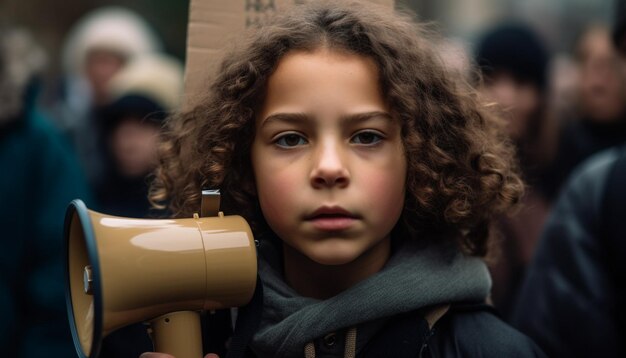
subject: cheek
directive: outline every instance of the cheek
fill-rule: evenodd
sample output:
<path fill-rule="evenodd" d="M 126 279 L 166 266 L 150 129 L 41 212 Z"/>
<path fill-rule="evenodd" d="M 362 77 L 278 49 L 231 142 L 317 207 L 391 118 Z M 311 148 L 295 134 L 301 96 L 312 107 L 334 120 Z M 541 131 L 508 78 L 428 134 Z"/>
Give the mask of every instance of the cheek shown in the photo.
<path fill-rule="evenodd" d="M 366 191 L 371 197 L 367 199 L 373 205 L 372 208 L 379 214 L 377 216 L 383 226 L 394 226 L 401 213 L 404 205 L 406 178 L 406 163 L 403 161 L 398 161 L 380 170 L 373 171 L 365 176 L 364 184 L 366 187 Z"/>
<path fill-rule="evenodd" d="M 368 176 L 365 182 L 368 188 L 367 192 L 371 194 L 373 199 L 381 200 L 385 202 L 391 200 L 392 197 L 397 197 L 397 192 L 402 191 L 397 187 L 401 184 L 397 177 L 394 176 L 387 173 L 373 173 Z"/>
<path fill-rule="evenodd" d="M 299 178 L 293 170 L 282 170 L 269 166 L 263 166 L 255 169 L 257 192 L 264 216 L 272 228 L 276 223 L 280 224 L 281 218 L 285 217 L 285 212 L 293 212 L 295 205 L 298 188 Z"/>

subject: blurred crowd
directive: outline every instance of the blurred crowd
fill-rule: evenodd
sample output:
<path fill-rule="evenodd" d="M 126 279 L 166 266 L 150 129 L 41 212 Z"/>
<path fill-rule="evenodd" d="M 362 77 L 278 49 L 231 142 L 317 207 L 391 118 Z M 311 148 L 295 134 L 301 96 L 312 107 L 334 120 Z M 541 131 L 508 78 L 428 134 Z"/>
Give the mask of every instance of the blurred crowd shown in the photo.
<path fill-rule="evenodd" d="M 590 23 L 570 53 L 553 56 L 544 39 L 527 24 L 507 22 L 487 30 L 470 49 L 448 43 L 441 46 L 442 60 L 466 82 L 475 87 L 486 105 L 492 106 L 506 118 L 510 140 L 516 145 L 520 167 L 528 187 L 515 215 L 497 218 L 498 252 L 490 261 L 493 280 L 492 302 L 503 318 L 533 338 L 551 357 L 626 355 L 626 320 L 624 312 L 624 248 L 626 212 L 623 197 L 626 170 L 622 170 L 626 139 L 626 8 L 618 3 L 615 24 Z M 62 228 L 66 204 L 81 197 L 91 209 L 113 215 L 143 218 L 154 216 L 147 198 L 151 172 L 157 164 L 157 143 L 164 119 L 180 105 L 183 89 L 183 68 L 179 60 L 165 53 L 158 37 L 144 19 L 129 10 L 115 7 L 98 9 L 84 16 L 72 29 L 62 50 L 63 85 L 52 103 L 44 106 L 38 101 L 47 55 L 25 29 L 0 27 L 0 172 L 0 224 L 3 228 L 0 257 L 0 346 L 6 356 L 25 357 L 45 356 L 70 357 L 75 353 L 65 313 Z M 135 356 L 149 348 L 150 341 L 129 342 L 120 334 L 109 337 L 102 356 Z M 143 332 L 143 326 L 129 329 Z"/>
<path fill-rule="evenodd" d="M 70 32 L 62 52 L 64 68 L 63 85 L 52 104 L 44 108 L 37 99 L 42 88 L 41 75 L 48 58 L 26 29 L 0 27 L 0 166 L 3 173 L 0 177 L 0 222 L 3 228 L 0 268 L 0 346 L 7 357 L 70 357 L 75 355 L 66 314 L 63 266 L 63 226 L 65 209 L 72 199 L 81 198 L 92 209 L 112 215 L 143 218 L 152 215 L 147 197 L 151 172 L 157 164 L 158 135 L 163 121 L 178 105 L 182 95 L 183 69 L 181 61 L 163 52 L 159 40 L 145 20 L 129 10 L 115 7 L 98 9 L 82 18 Z M 146 336 L 147 348 L 135 342 L 123 352 L 135 357 L 151 347 Z M 122 357 L 116 353 L 104 351 L 103 356 Z"/>

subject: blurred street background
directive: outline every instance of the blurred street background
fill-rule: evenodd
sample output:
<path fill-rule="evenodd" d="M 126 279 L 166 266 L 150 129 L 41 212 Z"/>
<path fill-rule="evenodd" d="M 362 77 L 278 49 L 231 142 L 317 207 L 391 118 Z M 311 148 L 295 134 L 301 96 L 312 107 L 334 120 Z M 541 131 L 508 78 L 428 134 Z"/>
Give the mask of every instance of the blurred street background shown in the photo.
<path fill-rule="evenodd" d="M 548 45 L 554 52 L 566 52 L 571 50 L 578 35 L 589 23 L 600 22 L 610 24 L 613 20 L 614 2 L 610 0 L 435 0 L 401 0 L 399 4 L 410 9 L 416 13 L 421 21 L 436 21 L 444 34 L 471 43 L 486 29 L 493 24 L 507 20 L 518 19 L 527 22 L 545 38 Z M 59 52 L 64 39 L 71 27 L 81 16 L 98 7 L 110 5 L 124 6 L 141 14 L 154 29 L 163 41 L 166 51 L 180 59 L 184 59 L 187 19 L 189 2 L 184 0 L 68 0 L 61 2 L 42 0 L 2 0 L 0 4 L 0 21 L 29 29 L 49 54 L 51 62 L 47 69 L 48 78 L 52 80 L 60 74 Z"/>

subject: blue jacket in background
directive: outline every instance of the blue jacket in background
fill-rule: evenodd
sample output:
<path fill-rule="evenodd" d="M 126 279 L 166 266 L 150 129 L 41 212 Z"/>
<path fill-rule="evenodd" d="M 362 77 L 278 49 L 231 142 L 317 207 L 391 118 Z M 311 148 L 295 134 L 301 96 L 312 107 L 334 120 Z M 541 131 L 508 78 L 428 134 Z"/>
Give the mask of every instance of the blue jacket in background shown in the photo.
<path fill-rule="evenodd" d="M 0 238 L 0 348 L 5 356 L 18 357 L 71 357 L 75 356 L 67 319 L 64 293 L 65 281 L 63 270 L 63 225 L 66 206 L 72 199 L 81 198 L 90 204 L 91 199 L 84 175 L 68 145 L 57 131 L 41 113 L 31 109 L 20 118 L 0 128 L 0 226 L 2 230 Z"/>

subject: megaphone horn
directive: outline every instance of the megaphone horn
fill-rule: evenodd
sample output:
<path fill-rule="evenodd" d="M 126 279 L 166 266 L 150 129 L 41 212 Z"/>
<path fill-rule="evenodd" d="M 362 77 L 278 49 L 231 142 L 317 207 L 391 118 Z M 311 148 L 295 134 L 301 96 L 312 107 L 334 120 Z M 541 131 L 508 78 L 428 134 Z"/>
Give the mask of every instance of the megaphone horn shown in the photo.
<path fill-rule="evenodd" d="M 256 252 L 253 236 L 248 223 L 241 216 L 226 216 L 219 211 L 219 193 L 203 191 L 202 214 L 217 216 L 203 217 L 195 214 L 193 218 L 181 219 L 139 219 L 111 216 L 89 210 L 81 200 L 71 201 L 65 216 L 66 272 L 67 283 L 66 296 L 69 320 L 76 351 L 80 357 L 97 357 L 103 338 L 117 329 L 133 323 L 147 321 L 151 323 L 150 331 L 157 351 L 173 354 L 179 358 L 200 358 L 202 353 L 199 311 L 242 306 L 249 302 L 255 289 L 257 271 Z"/>

